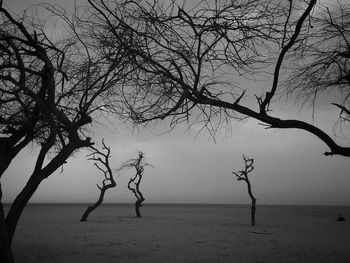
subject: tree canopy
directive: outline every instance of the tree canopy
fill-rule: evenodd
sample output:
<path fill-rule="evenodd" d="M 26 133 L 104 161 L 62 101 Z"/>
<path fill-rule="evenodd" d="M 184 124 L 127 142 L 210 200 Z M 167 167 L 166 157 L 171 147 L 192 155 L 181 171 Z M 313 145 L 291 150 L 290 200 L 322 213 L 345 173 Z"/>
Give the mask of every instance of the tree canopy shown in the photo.
<path fill-rule="evenodd" d="M 114 2 L 99 0 L 89 2 L 97 15 L 90 21 L 92 25 L 99 26 L 108 32 L 111 51 L 115 45 L 131 51 L 130 61 L 136 69 L 126 78 L 120 91 L 125 99 L 122 113 L 139 124 L 169 118 L 172 126 L 184 120 L 190 123 L 201 122 L 212 134 L 224 123 L 228 123 L 233 119 L 253 118 L 263 123 L 268 128 L 288 129 L 293 128 L 304 130 L 316 136 L 330 148 L 325 154 L 350 156 L 350 147 L 338 145 L 332 136 L 311 123 L 298 119 L 284 119 L 274 114 L 274 108 L 281 97 L 288 95 L 301 94 L 301 98 L 310 98 L 310 94 L 320 94 L 332 89 L 337 94 L 337 98 L 329 96 L 330 102 L 341 109 L 341 116 L 347 118 L 348 108 L 348 83 L 344 79 L 333 88 L 331 83 L 347 70 L 346 62 L 348 31 L 346 19 L 350 10 L 345 6 L 338 6 L 331 9 L 314 0 L 308 1 L 288 1 L 284 2 L 251 0 L 239 1 L 200 1 L 188 7 L 179 5 L 174 1 L 167 5 L 161 1 L 133 1 Z M 318 64 L 321 68 L 325 58 L 335 57 L 330 54 L 336 54 L 340 62 L 333 61 L 330 67 L 324 67 L 324 73 L 320 73 L 313 65 Z M 245 86 L 244 79 L 259 79 L 264 77 L 266 82 L 257 81 L 251 86 Z M 313 87 L 307 84 L 317 78 L 319 83 Z M 298 104 L 304 103 L 296 96 L 294 101 Z M 334 76 L 332 80 L 327 77 L 326 71 Z M 338 44 L 329 45 L 324 42 L 325 38 L 329 42 Z M 318 55 L 315 50 L 324 54 L 324 58 Z"/>
<path fill-rule="evenodd" d="M 33 12 L 39 16 L 28 16 L 26 11 L 22 17 L 13 15 L 3 7 L 0 0 L 0 112 L 0 175 L 1 177 L 19 152 L 30 143 L 34 143 L 38 148 L 38 153 L 35 157 L 35 164 L 27 183 L 14 200 L 5 218 L 5 213 L 0 205 L 0 256 L 8 262 L 13 262 L 11 250 L 11 244 L 18 221 L 26 205 L 41 183 L 65 163 L 78 150 L 85 147 L 91 146 L 93 142 L 86 132 L 89 126 L 103 114 L 111 112 L 112 107 L 118 104 L 117 94 L 112 88 L 122 80 L 127 71 L 126 60 L 128 51 L 121 49 L 111 57 L 103 56 L 97 51 L 92 37 L 86 38 L 86 29 L 83 16 L 78 20 L 75 13 L 68 12 L 56 6 L 48 5 L 39 5 L 31 8 L 43 8 L 64 25 L 68 32 L 48 36 L 44 23 L 40 18 L 40 12 Z M 0 200 L 3 195 L 0 190 Z"/>

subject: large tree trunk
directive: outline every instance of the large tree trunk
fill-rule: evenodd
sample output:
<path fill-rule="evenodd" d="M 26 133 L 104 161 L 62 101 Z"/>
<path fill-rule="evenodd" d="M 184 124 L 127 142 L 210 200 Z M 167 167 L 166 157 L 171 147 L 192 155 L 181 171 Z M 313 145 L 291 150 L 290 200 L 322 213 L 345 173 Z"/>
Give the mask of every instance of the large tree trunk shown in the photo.
<path fill-rule="evenodd" d="M 20 193 L 13 202 L 9 211 L 6 218 L 6 222 L 7 226 L 10 245 L 11 245 L 14 234 L 20 217 L 22 213 L 28 202 L 33 195 L 44 178 L 42 178 L 38 176 L 32 176 L 28 181 L 26 185 Z"/>
<path fill-rule="evenodd" d="M 8 155 L 6 150 L 4 149 L 3 148 L 1 144 L 0 147 L 0 161 L 1 159 L 0 166 L 0 178 L 2 175 L 6 170 L 9 166 L 12 160 Z"/>
<path fill-rule="evenodd" d="M 1 204 L 0 221 L 0 256 L 1 262 L 6 263 L 12 263 L 14 262 L 13 255 L 11 247 L 11 242 L 10 242 L 5 219 L 2 206 Z"/>
<path fill-rule="evenodd" d="M 23 189 L 16 198 L 13 203 L 7 215 L 6 220 L 10 244 L 11 245 L 14 234 L 20 217 L 24 209 L 42 181 L 56 171 L 60 167 L 62 166 L 72 153 L 74 151 L 78 149 L 88 145 L 84 145 L 84 142 L 89 143 L 89 138 L 85 141 L 76 141 L 67 145 L 44 167 L 41 166 L 43 162 L 46 154 L 52 147 L 47 147 L 39 153 L 36 166 L 33 173 L 27 183 Z"/>
<path fill-rule="evenodd" d="M 7 169 L 21 148 L 22 149 L 26 144 L 23 143 L 15 147 L 20 149 L 11 149 L 14 148 L 16 148 L 10 145 L 5 138 L 0 138 L 0 178 Z M 18 147 L 23 145 L 22 144 L 25 145 L 22 147 Z"/>
<path fill-rule="evenodd" d="M 14 260 L 8 233 L 4 210 L 3 207 L 1 200 L 2 200 L 2 196 L 1 183 L 0 186 L 0 256 L 1 262 L 6 263 L 14 263 Z"/>

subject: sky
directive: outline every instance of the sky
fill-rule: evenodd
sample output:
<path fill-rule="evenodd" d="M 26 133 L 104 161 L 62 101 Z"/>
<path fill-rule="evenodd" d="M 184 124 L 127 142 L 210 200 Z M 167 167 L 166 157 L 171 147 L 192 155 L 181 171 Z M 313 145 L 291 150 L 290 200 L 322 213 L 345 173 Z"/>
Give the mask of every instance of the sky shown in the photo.
<path fill-rule="evenodd" d="M 117 172 L 117 168 L 127 159 L 136 157 L 136 151 L 140 150 L 145 153 L 146 160 L 155 167 L 146 167 L 141 189 L 146 199 L 145 203 L 207 203 L 248 204 L 250 200 L 245 182 L 237 182 L 232 172 L 244 169 L 242 153 L 254 159 L 255 169 L 250 175 L 253 192 L 259 204 L 318 205 L 350 205 L 350 159 L 342 156 L 324 156 L 323 153 L 329 149 L 316 137 L 303 131 L 266 129 L 253 119 L 243 122 L 232 122 L 232 129 L 228 135 L 224 131 L 216 136 L 215 141 L 205 132 L 197 134 L 199 127 L 188 128 L 184 123 L 168 133 L 160 134 L 160 127 L 150 130 L 132 131 L 116 121 L 113 126 L 109 125 L 96 127 L 93 137 L 98 143 L 103 137 L 107 145 L 111 146 L 112 156 L 110 160 L 118 186 L 106 193 L 105 202 L 122 203 L 130 203 L 136 201 L 133 195 L 127 188 L 127 183 L 133 171 Z M 56 203 L 73 202 L 93 203 L 97 200 L 99 191 L 96 185 L 101 182 L 102 175 L 93 165 L 92 161 L 86 161 L 86 151 L 81 151 L 70 158 L 62 170 L 57 171 L 43 182 L 30 202 L 52 202 Z M 32 171 L 37 151 L 33 145 L 18 155 L 2 178 L 3 202 L 11 202 L 23 187 Z M 316 125 L 325 130 L 328 134 L 332 134 L 335 113 L 325 104 L 318 112 Z M 305 109 L 297 109 L 289 105 L 281 108 L 275 103 L 275 112 L 281 115 L 311 121 L 311 113 Z M 15 0 L 5 1 L 5 6 L 17 11 L 24 7 L 23 1 Z M 349 139 L 338 137 L 337 142 L 349 147 Z M 49 1 L 68 5 L 74 1 L 53 1 Z M 39 1 L 25 1 L 26 5 Z"/>

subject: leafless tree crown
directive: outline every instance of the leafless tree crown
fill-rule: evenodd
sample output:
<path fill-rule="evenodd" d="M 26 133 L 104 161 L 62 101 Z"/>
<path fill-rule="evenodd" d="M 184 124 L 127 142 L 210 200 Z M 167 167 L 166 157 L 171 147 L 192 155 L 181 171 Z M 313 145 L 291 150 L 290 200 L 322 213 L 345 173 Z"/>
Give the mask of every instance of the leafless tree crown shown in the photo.
<path fill-rule="evenodd" d="M 315 0 L 305 1 L 259 1 L 255 0 L 235 1 L 199 1 L 197 5 L 177 5 L 174 0 L 167 6 L 161 1 L 125 1 L 117 3 L 100 0 L 89 1 L 96 15 L 95 20 L 100 22 L 111 37 L 109 44 L 117 44 L 130 52 L 129 61 L 134 69 L 125 80 L 120 90 L 124 100 L 124 107 L 120 110 L 124 116 L 132 119 L 137 123 L 146 123 L 170 117 L 172 126 L 184 120 L 190 123 L 202 122 L 212 135 L 224 124 L 228 128 L 232 119 L 254 118 L 270 128 L 296 128 L 312 133 L 325 143 L 329 148 L 325 155 L 339 154 L 350 157 L 350 149 L 337 144 L 331 136 L 314 125 L 298 119 L 282 119 L 273 115 L 273 108 L 280 96 L 293 93 L 298 90 L 293 85 L 286 90 L 284 83 L 298 83 L 293 77 L 304 83 L 321 78 L 329 82 L 323 84 L 331 89 L 331 81 L 336 83 L 341 100 L 332 103 L 340 108 L 342 117 L 347 118 L 348 108 L 347 103 L 348 85 L 346 81 L 346 70 L 348 34 L 347 11 L 342 15 L 319 4 Z M 270 78 L 269 86 L 257 82 L 251 87 L 246 87 L 244 78 L 257 79 L 265 77 Z M 313 73 L 315 63 L 335 76 L 327 79 L 321 70 Z M 325 56 L 317 56 L 317 45 L 325 40 L 334 44 L 320 44 Z M 298 57 L 302 57 L 304 67 L 294 71 L 295 62 Z M 328 58 L 332 65 L 326 70 L 322 63 L 330 64 L 323 59 Z M 303 94 L 312 94 L 315 92 L 307 92 L 308 86 Z M 315 89 L 319 90 L 321 86 L 317 85 Z M 334 32 L 327 35 L 327 30 Z M 323 21 L 328 16 L 328 22 Z M 337 49 L 340 44 L 343 48 Z"/>

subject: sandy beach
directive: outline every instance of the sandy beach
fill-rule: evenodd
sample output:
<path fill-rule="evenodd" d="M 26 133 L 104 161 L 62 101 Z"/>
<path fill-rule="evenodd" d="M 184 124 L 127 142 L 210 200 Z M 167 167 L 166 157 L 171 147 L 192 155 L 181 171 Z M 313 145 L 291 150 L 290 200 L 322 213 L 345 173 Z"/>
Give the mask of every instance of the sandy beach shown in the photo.
<path fill-rule="evenodd" d="M 298 206 L 257 206 L 257 225 L 253 227 L 249 225 L 249 205 L 160 205 L 146 204 L 142 209 L 143 218 L 137 220 L 132 205 L 107 204 L 99 208 L 91 214 L 87 222 L 78 222 L 87 205 L 50 205 L 30 205 L 24 212 L 15 235 L 13 246 L 16 262 L 65 262 L 69 263 L 88 262 L 165 262 L 169 263 L 182 262 L 307 262 L 350 262 L 350 207 Z M 340 213 L 348 220 L 337 223 L 336 219 Z"/>

